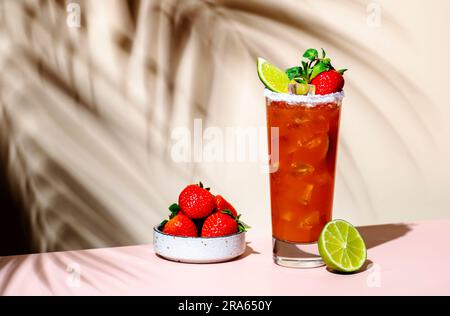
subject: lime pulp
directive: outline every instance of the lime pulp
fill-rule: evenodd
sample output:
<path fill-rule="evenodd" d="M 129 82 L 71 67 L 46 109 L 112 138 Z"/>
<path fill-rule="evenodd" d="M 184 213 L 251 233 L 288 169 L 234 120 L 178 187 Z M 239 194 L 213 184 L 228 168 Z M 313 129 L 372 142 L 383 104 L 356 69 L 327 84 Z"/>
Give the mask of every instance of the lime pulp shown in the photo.
<path fill-rule="evenodd" d="M 286 73 L 277 67 L 262 58 L 258 58 L 257 63 L 257 69 L 258 75 L 260 79 L 266 87 L 272 91 L 280 93 L 288 93 L 289 89 L 289 84 L 290 80 Z"/>
<path fill-rule="evenodd" d="M 319 237 L 318 244 L 319 252 L 323 260 L 327 266 L 334 270 L 344 272 L 351 272 L 358 271 L 362 267 L 366 260 L 367 254 L 366 247 L 363 239 L 356 228 L 349 223 L 343 220 L 333 220 L 326 224 Z"/>

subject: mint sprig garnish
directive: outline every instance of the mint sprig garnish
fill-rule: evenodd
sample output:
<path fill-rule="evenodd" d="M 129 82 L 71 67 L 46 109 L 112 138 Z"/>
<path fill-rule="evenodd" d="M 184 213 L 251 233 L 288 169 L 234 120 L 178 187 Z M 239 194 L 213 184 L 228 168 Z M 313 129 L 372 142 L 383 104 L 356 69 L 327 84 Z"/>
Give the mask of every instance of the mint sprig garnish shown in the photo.
<path fill-rule="evenodd" d="M 297 66 L 289 68 L 285 71 L 290 80 L 294 80 L 299 83 L 305 83 L 309 84 L 313 79 L 321 73 L 330 70 L 335 69 L 331 63 L 331 59 L 327 57 L 325 50 L 321 47 L 321 57 L 319 57 L 319 52 L 313 48 L 309 48 L 304 52 L 303 56 L 306 60 L 301 60 L 301 66 Z M 337 71 L 342 74 L 343 74 L 348 69 L 342 69 Z"/>
<path fill-rule="evenodd" d="M 303 56 L 311 61 L 313 61 L 318 58 L 318 51 L 316 49 L 310 48 L 311 49 L 307 49 L 303 55 Z"/>
<path fill-rule="evenodd" d="M 300 82 L 296 80 L 303 80 L 302 75 L 301 67 L 295 66 L 297 67 L 292 67 L 288 69 L 285 71 L 288 76 L 290 80 L 294 79 L 298 82 Z"/>

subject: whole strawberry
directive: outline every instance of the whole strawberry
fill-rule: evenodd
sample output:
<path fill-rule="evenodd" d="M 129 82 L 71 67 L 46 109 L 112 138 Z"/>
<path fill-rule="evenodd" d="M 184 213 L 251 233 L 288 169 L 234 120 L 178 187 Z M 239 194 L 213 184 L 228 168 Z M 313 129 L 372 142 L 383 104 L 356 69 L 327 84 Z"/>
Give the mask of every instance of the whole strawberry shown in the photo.
<path fill-rule="evenodd" d="M 187 216 L 192 219 L 198 219 L 203 218 L 207 216 L 212 213 L 215 208 L 215 203 L 214 196 L 206 189 L 202 187 L 204 186 L 200 183 L 199 185 L 192 184 L 187 186 L 179 195 L 178 203 L 180 207 L 182 212 Z"/>
<path fill-rule="evenodd" d="M 201 237 L 217 237 L 230 235 L 238 232 L 239 231 L 245 231 L 249 226 L 239 220 L 239 216 L 234 218 L 230 211 L 219 211 L 221 212 L 216 212 L 207 217 L 203 225 L 201 232 Z"/>
<path fill-rule="evenodd" d="M 229 210 L 234 218 L 235 218 L 238 216 L 237 212 L 233 206 L 222 196 L 220 195 L 216 195 L 215 198 L 215 202 L 217 211 L 219 212 L 225 210 Z"/>
<path fill-rule="evenodd" d="M 313 80 L 312 78 L 311 84 L 315 86 L 315 93 L 320 95 L 324 95 L 337 92 L 342 91 L 345 81 L 343 75 L 339 72 L 333 69 L 319 73 Z"/>
<path fill-rule="evenodd" d="M 182 213 L 178 213 L 165 223 L 163 223 L 164 227 L 163 229 L 163 233 L 175 236 L 198 237 L 197 228 L 193 221 Z"/>

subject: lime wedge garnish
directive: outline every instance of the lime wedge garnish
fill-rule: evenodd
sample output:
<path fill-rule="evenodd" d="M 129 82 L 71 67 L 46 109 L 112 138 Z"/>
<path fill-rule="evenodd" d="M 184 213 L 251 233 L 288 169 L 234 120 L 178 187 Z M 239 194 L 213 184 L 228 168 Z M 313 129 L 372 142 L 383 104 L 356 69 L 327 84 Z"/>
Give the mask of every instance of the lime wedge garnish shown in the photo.
<path fill-rule="evenodd" d="M 363 265 L 366 260 L 367 255 L 365 243 L 356 228 L 349 223 L 343 220 L 333 220 L 326 224 L 319 237 L 318 246 L 321 257 L 328 267 L 338 271 L 347 272 L 353 272 L 359 270 Z"/>
<path fill-rule="evenodd" d="M 282 93 L 288 93 L 289 85 L 290 80 L 286 73 L 280 69 L 268 62 L 262 58 L 258 58 L 257 63 L 257 69 L 258 75 L 260 79 L 267 88 L 275 92 Z"/>

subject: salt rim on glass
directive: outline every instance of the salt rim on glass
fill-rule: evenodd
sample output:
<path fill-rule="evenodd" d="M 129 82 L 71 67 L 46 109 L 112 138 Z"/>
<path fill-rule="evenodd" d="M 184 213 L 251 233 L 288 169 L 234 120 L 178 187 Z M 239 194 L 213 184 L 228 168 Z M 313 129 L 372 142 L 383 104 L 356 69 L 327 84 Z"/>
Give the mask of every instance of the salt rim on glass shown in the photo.
<path fill-rule="evenodd" d="M 277 93 L 272 91 L 268 89 L 265 89 L 264 92 L 265 97 L 270 101 L 275 102 L 284 102 L 289 105 L 295 106 L 300 104 L 304 106 L 310 106 L 312 107 L 320 104 L 333 103 L 340 105 L 345 95 L 343 91 L 329 94 L 325 95 L 298 95 L 283 93 Z"/>

